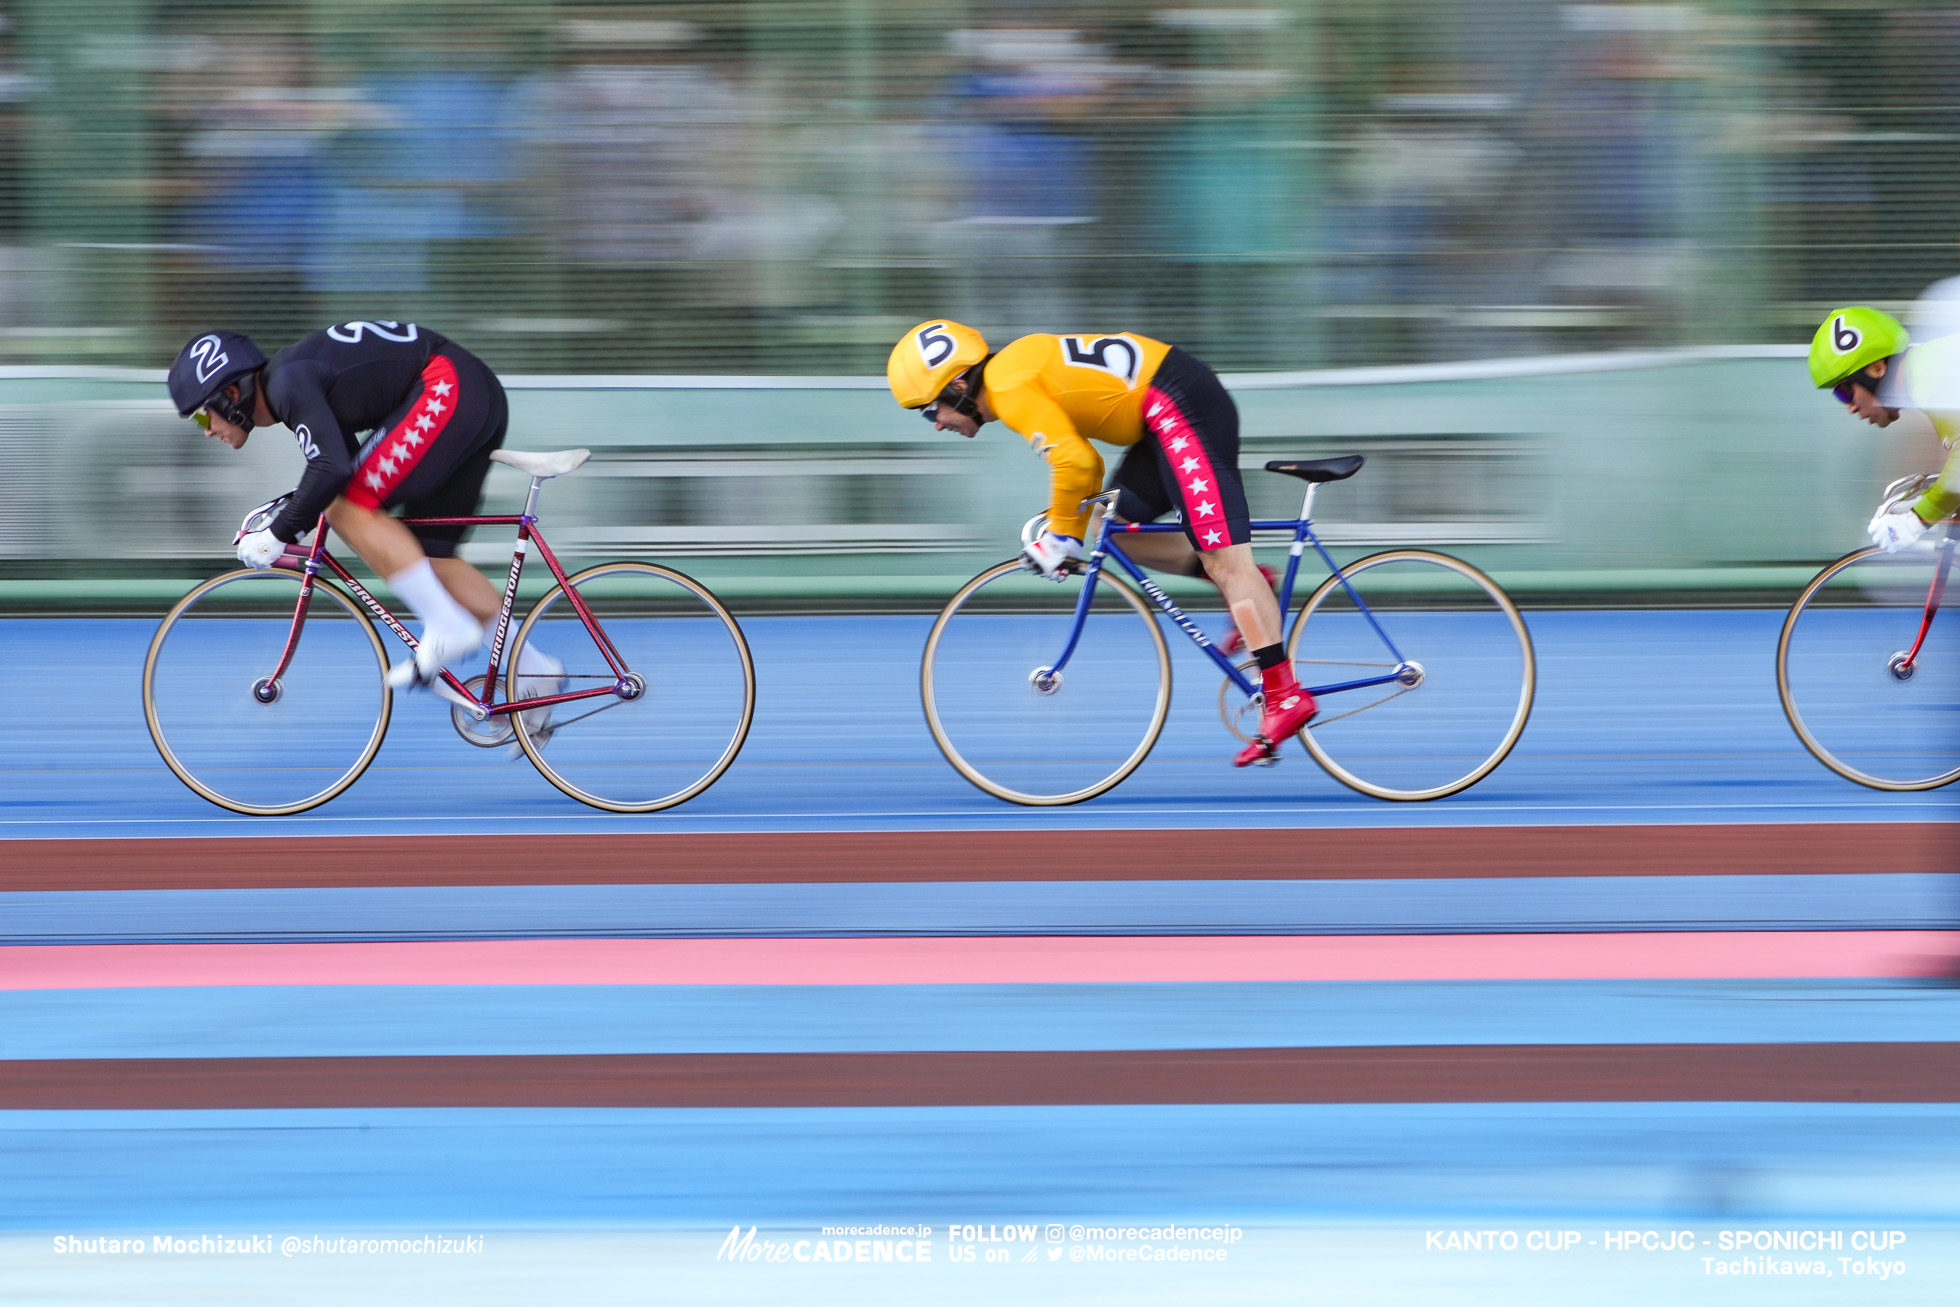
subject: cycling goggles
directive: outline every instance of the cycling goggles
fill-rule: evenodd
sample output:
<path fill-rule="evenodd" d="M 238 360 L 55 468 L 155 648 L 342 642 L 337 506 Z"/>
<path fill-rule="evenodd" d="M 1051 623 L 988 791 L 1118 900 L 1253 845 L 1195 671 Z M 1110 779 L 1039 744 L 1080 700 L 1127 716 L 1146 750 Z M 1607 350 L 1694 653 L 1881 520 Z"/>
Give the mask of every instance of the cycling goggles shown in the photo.
<path fill-rule="evenodd" d="M 1874 379 L 1862 373 L 1858 373 L 1832 387 L 1832 394 L 1837 401 L 1847 405 L 1853 403 L 1856 389 L 1862 388 L 1875 395 Z"/>
<path fill-rule="evenodd" d="M 979 420 L 980 416 L 977 400 L 972 394 L 953 395 L 950 385 L 939 397 L 919 410 L 927 422 L 937 425 L 942 407 L 948 408 L 953 412 Z"/>
<path fill-rule="evenodd" d="M 224 391 L 220 391 L 191 413 L 190 419 L 207 433 L 211 430 L 214 415 L 248 432 L 254 428 L 253 413 L 255 406 L 255 396 L 242 395 L 236 400 L 231 399 Z"/>

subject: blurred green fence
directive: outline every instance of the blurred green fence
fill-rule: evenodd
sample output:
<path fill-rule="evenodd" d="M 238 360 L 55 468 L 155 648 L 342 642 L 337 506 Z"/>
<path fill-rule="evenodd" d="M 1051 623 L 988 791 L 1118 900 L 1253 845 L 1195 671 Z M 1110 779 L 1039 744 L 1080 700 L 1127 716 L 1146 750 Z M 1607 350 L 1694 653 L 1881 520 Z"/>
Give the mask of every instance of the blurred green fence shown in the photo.
<path fill-rule="evenodd" d="M 1342 557 L 1394 544 L 1428 544 L 1474 560 L 1532 599 L 1663 597 L 1695 592 L 1766 598 L 1792 593 L 1819 562 L 1862 544 L 1862 525 L 1890 477 L 1939 465 L 1936 441 L 1916 419 L 1877 436 L 1807 389 L 1799 350 L 1780 347 L 1615 354 L 1304 373 L 1227 374 L 1244 419 L 1243 467 L 1256 516 L 1287 517 L 1299 507 L 1300 483 L 1259 470 L 1268 458 L 1362 452 L 1370 461 L 1357 477 L 1324 490 L 1316 510 L 1325 536 Z M 1047 469 L 1014 434 L 990 425 L 975 441 L 935 432 L 891 403 L 880 378 L 616 378 L 513 375 L 511 448 L 592 447 L 591 465 L 549 486 L 542 505 L 547 537 L 570 558 L 670 558 L 733 597 L 771 603 L 936 602 L 980 568 L 1013 554 L 1022 522 L 1046 506 Z M 135 370 L 0 369 L 0 579 L 0 604 L 158 604 L 225 563 L 234 526 L 248 508 L 295 483 L 301 459 L 279 427 L 261 433 L 239 454 L 201 438 L 169 409 L 157 374 Z M 488 486 L 493 506 L 514 512 L 525 481 L 499 467 Z M 503 533 L 485 529 L 464 550 L 480 563 L 509 559 Z"/>

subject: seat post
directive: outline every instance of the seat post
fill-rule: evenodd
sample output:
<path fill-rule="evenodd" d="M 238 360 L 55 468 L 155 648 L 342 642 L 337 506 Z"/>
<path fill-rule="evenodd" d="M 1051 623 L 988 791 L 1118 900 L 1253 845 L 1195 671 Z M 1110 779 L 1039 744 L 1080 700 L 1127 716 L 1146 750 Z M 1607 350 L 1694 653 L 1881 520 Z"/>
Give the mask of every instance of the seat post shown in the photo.
<path fill-rule="evenodd" d="M 541 488 L 546 478 L 535 475 L 532 479 L 523 513 L 527 517 L 534 517 L 537 502 Z"/>
<path fill-rule="evenodd" d="M 1319 483 L 1308 482 L 1299 516 L 1303 520 L 1310 520 L 1312 508 Z"/>

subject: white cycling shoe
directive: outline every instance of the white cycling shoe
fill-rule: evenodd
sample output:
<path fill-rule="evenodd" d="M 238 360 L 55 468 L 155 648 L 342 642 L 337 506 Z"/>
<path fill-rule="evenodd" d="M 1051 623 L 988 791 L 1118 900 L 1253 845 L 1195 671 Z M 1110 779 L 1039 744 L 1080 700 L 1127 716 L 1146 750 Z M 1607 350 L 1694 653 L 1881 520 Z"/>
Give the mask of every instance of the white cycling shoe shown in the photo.
<path fill-rule="evenodd" d="M 565 688 L 567 680 L 563 663 L 551 655 L 528 645 L 520 652 L 520 662 L 527 670 L 520 672 L 516 682 L 516 698 L 521 699 L 557 694 Z M 533 744 L 541 748 L 550 740 L 553 730 L 553 705 L 525 710 L 517 714 Z M 514 759 L 522 756 L 522 748 L 513 739 L 509 755 Z"/>
<path fill-rule="evenodd" d="M 426 628 L 412 658 L 400 661 L 391 668 L 387 677 L 388 684 L 395 689 L 432 685 L 439 681 L 443 668 L 451 661 L 475 652 L 482 645 L 483 631 L 479 624 L 472 622 L 469 627 L 446 630 Z"/>

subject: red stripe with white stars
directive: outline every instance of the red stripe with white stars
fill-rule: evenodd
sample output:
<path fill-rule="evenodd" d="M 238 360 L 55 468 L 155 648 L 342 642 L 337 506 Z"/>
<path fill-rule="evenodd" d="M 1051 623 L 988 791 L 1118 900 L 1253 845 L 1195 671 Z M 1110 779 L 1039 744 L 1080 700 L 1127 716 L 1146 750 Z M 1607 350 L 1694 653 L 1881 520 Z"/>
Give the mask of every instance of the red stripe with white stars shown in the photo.
<path fill-rule="evenodd" d="M 422 373 L 423 391 L 410 412 L 390 431 L 383 434 L 357 468 L 347 486 L 345 497 L 355 505 L 372 510 L 380 508 L 403 482 L 446 427 L 455 409 L 459 382 L 453 362 L 441 354 L 432 356 Z"/>
<path fill-rule="evenodd" d="M 1177 481 L 1185 518 L 1201 550 L 1221 549 L 1232 544 L 1213 470 L 1202 441 L 1170 395 L 1153 386 L 1147 391 L 1143 405 L 1144 424 L 1162 443 Z"/>

